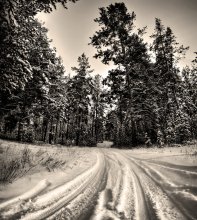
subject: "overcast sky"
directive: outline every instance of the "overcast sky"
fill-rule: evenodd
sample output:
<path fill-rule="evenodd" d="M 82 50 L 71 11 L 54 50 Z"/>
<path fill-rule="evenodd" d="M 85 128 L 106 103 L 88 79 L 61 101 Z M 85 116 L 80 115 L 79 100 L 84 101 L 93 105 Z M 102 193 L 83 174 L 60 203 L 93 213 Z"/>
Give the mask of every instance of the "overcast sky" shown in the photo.
<path fill-rule="evenodd" d="M 57 49 L 58 54 L 62 57 L 65 68 L 67 73 L 71 73 L 71 67 L 76 66 L 77 64 L 77 58 L 84 52 L 89 58 L 92 69 L 94 69 L 96 74 L 106 75 L 107 71 L 113 67 L 104 65 L 100 61 L 92 58 L 96 51 L 92 46 L 87 44 L 90 42 L 89 37 L 93 36 L 94 32 L 98 29 L 98 25 L 93 20 L 100 15 L 98 9 L 100 7 L 107 6 L 112 3 L 119 2 L 124 2 L 130 12 L 134 11 L 137 15 L 136 24 L 137 28 L 141 27 L 148 26 L 146 37 L 146 41 L 149 41 L 149 36 L 153 33 L 155 17 L 160 18 L 165 26 L 170 26 L 177 38 L 177 41 L 185 46 L 190 46 L 190 49 L 187 53 L 186 59 L 181 62 L 181 66 L 192 63 L 191 62 L 195 57 L 193 52 L 197 51 L 197 29 L 196 25 L 197 21 L 197 0 L 126 0 L 122 1 L 106 0 L 79 0 L 76 4 L 69 3 L 67 11 L 61 6 L 49 14 L 42 13 L 38 15 L 39 19 L 44 22 L 49 31 L 48 37 L 53 40 L 53 44 Z"/>

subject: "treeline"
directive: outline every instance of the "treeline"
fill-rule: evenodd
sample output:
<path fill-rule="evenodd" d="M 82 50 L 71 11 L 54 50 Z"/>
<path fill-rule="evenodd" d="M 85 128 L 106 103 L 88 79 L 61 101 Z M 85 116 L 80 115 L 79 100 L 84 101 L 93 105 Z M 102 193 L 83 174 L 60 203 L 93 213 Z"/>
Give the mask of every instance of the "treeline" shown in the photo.
<path fill-rule="evenodd" d="M 41 11 L 50 12 L 58 1 L 66 7 L 67 1 L 63 0 L 40 1 L 25 1 L 21 0 L 15 1 L 10 0 L 5 2 L 1 1 L 1 25 L 0 42 L 1 46 L 0 57 L 0 68 L 1 72 L 0 89 L 0 132 L 2 138 L 16 139 L 19 141 L 42 141 L 50 143 L 55 143 L 83 145 L 94 145 L 98 140 L 103 138 L 103 106 L 101 98 L 101 81 L 100 76 L 90 77 L 91 69 L 87 58 L 83 53 L 78 60 L 78 67 L 73 67 L 74 77 L 67 77 L 62 63 L 61 58 L 56 55 L 55 49 L 50 46 L 51 41 L 47 38 L 47 30 L 34 16 Z"/>
<path fill-rule="evenodd" d="M 67 1 L 63 0 L 37 1 L 9 0 L 0 7 L 1 18 L 0 43 L 1 47 L 0 56 L 0 69 L 1 73 L 0 88 L 0 135 L 5 138 L 16 139 L 20 141 L 43 141 L 49 143 L 58 143 L 68 145 L 93 146 L 104 139 L 112 140 L 116 146 L 129 146 L 158 144 L 162 146 L 164 144 L 180 143 L 197 138 L 197 80 L 196 67 L 197 59 L 194 60 L 191 68 L 187 67 L 180 71 L 177 66 L 179 59 L 184 55 L 188 48 L 179 45 L 170 27 L 165 28 L 159 19 L 156 19 L 155 31 L 152 35 L 153 42 L 150 46 L 142 40 L 147 28 L 135 29 L 135 22 L 136 16 L 134 12 L 129 13 L 124 3 L 116 3 L 99 9 L 100 15 L 95 21 L 99 24 L 100 29 L 91 37 L 91 45 L 97 49 L 95 56 L 107 65 L 111 62 L 117 67 L 110 71 L 107 77 L 103 80 L 98 74 L 94 77 L 87 57 L 83 53 L 78 59 L 78 66 L 72 68 L 73 76 L 67 75 L 60 59 L 57 55 L 55 49 L 50 46 L 51 41 L 47 38 L 47 30 L 34 16 L 41 11 L 50 12 L 58 1 L 66 7 Z"/>
<path fill-rule="evenodd" d="M 160 19 L 156 19 L 154 32 L 151 37 L 153 42 L 150 46 L 145 43 L 143 38 L 146 28 L 136 30 L 135 25 L 136 16 L 134 12 L 129 13 L 124 3 L 117 3 L 106 8 L 100 8 L 100 17 L 94 20 L 99 24 L 100 30 L 96 32 L 91 39 L 91 43 L 97 50 L 96 58 L 100 58 L 105 65 L 111 62 L 118 67 L 108 72 L 108 77 L 104 80 L 104 84 L 108 86 L 109 90 L 106 96 L 107 101 L 115 106 L 114 110 L 110 111 L 108 115 L 108 120 L 106 125 L 110 131 L 111 136 L 116 146 L 133 146 L 143 144 L 151 145 L 156 143 L 162 146 L 164 144 L 181 143 L 197 137 L 197 77 L 195 64 L 191 69 L 187 66 L 181 73 L 177 66 L 179 59 L 184 55 L 188 48 L 179 45 L 170 27 L 165 28 L 162 24 Z"/>

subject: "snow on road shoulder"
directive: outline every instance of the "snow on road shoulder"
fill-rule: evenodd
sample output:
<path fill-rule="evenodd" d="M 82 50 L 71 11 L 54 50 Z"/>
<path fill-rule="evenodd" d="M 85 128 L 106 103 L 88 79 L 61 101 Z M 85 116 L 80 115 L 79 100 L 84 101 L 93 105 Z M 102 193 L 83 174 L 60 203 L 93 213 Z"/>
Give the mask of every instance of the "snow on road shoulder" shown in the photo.
<path fill-rule="evenodd" d="M 129 150 L 125 150 L 125 151 L 129 156 L 140 159 L 145 160 L 157 160 L 166 162 L 179 165 L 190 166 L 197 166 L 197 144 L 192 144 L 194 145 L 184 145 L 177 147 L 168 147 L 160 148 L 156 147 L 148 148 L 141 148 Z"/>
<path fill-rule="evenodd" d="M 5 142 L 3 141 L 2 145 L 0 139 L 0 143 L 4 153 L 0 156 L 4 156 L 6 161 L 6 166 L 9 166 L 9 161 L 20 161 L 20 157 L 21 153 L 25 148 L 30 150 L 30 165 L 28 164 L 26 169 L 30 170 L 20 178 L 19 178 L 10 183 L 5 184 L 0 182 L 0 200 L 5 201 L 18 196 L 26 192 L 35 186 L 39 182 L 43 180 L 43 179 L 47 179 L 51 184 L 46 190 L 51 190 L 71 180 L 84 171 L 93 165 L 96 160 L 96 155 L 93 149 L 85 148 L 80 148 L 72 147 L 74 148 L 60 147 L 40 146 L 28 145 L 11 142 Z M 41 166 L 38 161 L 42 164 L 47 164 L 47 160 L 52 158 L 56 164 L 60 161 L 64 164 L 52 170 L 47 170 L 45 166 Z M 33 162 L 32 169 L 29 168 Z M 16 171 L 20 174 L 21 172 L 20 170 Z M 23 167 L 23 164 L 20 165 Z"/>
<path fill-rule="evenodd" d="M 32 174 L 27 175 L 11 184 L 1 188 L 0 194 L 1 200 L 3 197 L 5 201 L 1 205 L 1 213 L 7 220 L 11 216 L 21 212 L 21 213 L 26 212 L 31 209 L 32 210 L 38 208 L 39 210 L 39 206 L 47 206 L 49 200 L 46 199 L 46 204 L 42 202 L 38 205 L 34 204 L 35 200 L 34 197 L 40 194 L 47 195 L 46 191 L 49 191 L 49 193 L 55 189 L 56 189 L 68 182 L 72 182 L 72 180 L 78 177 L 78 180 L 81 173 L 86 173 L 84 178 L 88 178 L 87 172 L 91 173 L 91 171 L 94 172 L 95 166 L 94 164 L 97 164 L 97 168 L 99 167 L 98 162 L 101 163 L 101 156 L 98 156 L 98 152 L 94 152 L 90 149 L 85 148 L 79 150 L 78 160 L 74 160 L 65 167 L 64 170 L 59 170 L 52 172 L 42 171 L 41 173 L 37 172 Z M 43 181 L 42 178 L 46 178 L 48 180 Z M 8 199 L 10 196 L 13 199 Z M 15 194 L 17 196 L 11 196 Z M 38 184 L 39 180 L 41 182 Z M 35 187 L 36 183 L 38 185 Z M 5 206 L 7 208 L 4 210 Z M 60 155 L 61 157 L 64 155 Z"/>
<path fill-rule="evenodd" d="M 27 213 L 22 219 L 27 220 L 33 220 L 44 219 L 52 215 L 57 212 L 61 209 L 68 203 L 77 197 L 83 195 L 83 191 L 87 189 L 89 185 L 93 188 L 93 183 L 94 181 L 94 184 L 98 177 L 99 178 L 102 173 L 104 168 L 105 168 L 104 158 L 102 154 L 97 154 L 97 160 L 94 166 L 83 173 L 68 183 L 46 194 L 39 198 L 33 203 L 32 204 L 35 209 L 36 210 L 31 213 Z M 103 168 L 102 171 L 99 169 Z"/>
<path fill-rule="evenodd" d="M 83 172 L 78 176 L 67 183 L 41 196 L 36 199 L 35 203 L 34 203 L 36 208 L 48 206 L 51 203 L 53 203 L 58 200 L 62 197 L 63 197 L 71 191 L 79 187 L 85 182 L 98 170 L 101 163 L 101 156 L 102 155 L 98 154 L 97 155 L 96 163 L 94 165 L 84 172 Z"/>
<path fill-rule="evenodd" d="M 50 185 L 50 182 L 45 179 L 45 180 L 40 181 L 34 188 L 19 196 L 5 202 L 0 204 L 0 210 L 4 209 L 8 206 L 12 205 L 16 203 L 21 203 L 21 202 L 26 200 L 26 201 L 34 197 L 44 190 L 45 189 Z"/>

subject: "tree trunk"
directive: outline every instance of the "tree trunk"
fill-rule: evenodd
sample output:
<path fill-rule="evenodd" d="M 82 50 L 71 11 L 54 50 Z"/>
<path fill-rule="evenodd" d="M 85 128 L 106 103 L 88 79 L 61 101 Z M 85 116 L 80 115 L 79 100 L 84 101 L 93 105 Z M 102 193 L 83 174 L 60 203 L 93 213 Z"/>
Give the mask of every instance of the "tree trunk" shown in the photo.
<path fill-rule="evenodd" d="M 22 125 L 21 118 L 18 122 L 18 132 L 17 139 L 18 141 L 22 141 Z"/>

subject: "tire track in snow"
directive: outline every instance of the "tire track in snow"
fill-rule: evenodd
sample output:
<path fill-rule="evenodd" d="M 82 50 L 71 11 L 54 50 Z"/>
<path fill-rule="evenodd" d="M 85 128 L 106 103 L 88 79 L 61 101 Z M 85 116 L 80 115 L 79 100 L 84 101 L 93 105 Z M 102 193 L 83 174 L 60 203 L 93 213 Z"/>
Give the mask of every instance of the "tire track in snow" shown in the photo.
<path fill-rule="evenodd" d="M 105 184 L 106 174 L 105 169 L 100 169 L 96 176 L 92 180 L 89 184 L 84 190 L 83 193 L 81 193 L 76 197 L 66 206 L 61 209 L 57 212 L 56 212 L 51 216 L 47 219 L 81 219 L 87 219 L 90 214 L 91 210 L 95 204 L 98 193 L 103 187 L 103 184 Z"/>
<path fill-rule="evenodd" d="M 94 212 L 90 219 L 93 220 L 100 220 L 108 218 L 108 219 L 112 219 L 117 220 L 115 219 L 120 219 L 118 214 L 115 209 L 115 206 L 117 203 L 120 187 L 122 180 L 122 172 L 120 168 L 119 164 L 117 164 L 117 158 L 115 158 L 113 154 L 109 156 L 105 154 L 106 159 L 108 159 L 107 169 L 108 171 L 108 175 L 106 185 L 105 187 L 99 194 L 96 207 L 95 206 Z M 117 169 L 118 175 L 116 175 L 117 179 L 114 178 L 114 174 Z"/>
<path fill-rule="evenodd" d="M 132 176 L 134 187 L 135 205 L 135 219 L 138 220 L 153 220 L 157 219 L 156 216 L 150 214 L 150 209 L 149 211 L 147 201 L 148 201 L 145 197 L 145 195 L 139 179 L 135 172 L 133 170 L 132 172 Z M 150 208 L 150 205 L 149 206 Z"/>
<path fill-rule="evenodd" d="M 46 179 L 41 181 L 34 187 L 34 188 L 21 195 L 16 197 L 16 198 L 8 200 L 9 201 L 4 202 L 1 204 L 0 205 L 0 210 L 6 209 L 5 208 L 17 203 L 20 204 L 24 201 L 26 201 L 33 198 L 47 188 L 50 184 L 51 183 L 46 180 Z"/>
<path fill-rule="evenodd" d="M 184 215 L 186 217 L 189 219 L 197 219 L 197 213 L 193 212 L 192 209 L 194 210 L 194 208 L 197 204 L 197 196 L 193 194 L 197 189 L 197 187 L 192 187 L 196 185 L 197 185 L 197 179 L 192 181 L 191 180 L 188 176 L 183 174 L 180 177 L 180 172 L 179 175 L 174 174 L 175 178 L 179 177 L 175 184 L 171 180 L 171 178 L 167 177 L 168 175 L 167 176 L 162 174 L 162 172 L 157 170 L 156 167 L 153 166 L 149 164 L 147 166 L 147 164 L 143 162 L 141 166 L 149 175 L 160 187 L 168 196 L 177 207 Z M 170 175 L 173 176 L 173 173 Z M 178 183 L 179 180 L 179 185 Z"/>
<path fill-rule="evenodd" d="M 177 166 L 170 166 L 170 164 L 167 164 L 169 165 L 162 163 L 164 164 L 160 163 L 156 163 L 151 161 L 144 161 L 144 163 L 147 163 L 152 164 L 159 167 L 169 170 L 178 172 L 179 174 L 179 172 L 185 174 L 189 175 L 193 175 L 197 177 L 197 172 L 191 171 L 184 169 L 179 169 L 177 164 Z"/>
<path fill-rule="evenodd" d="M 105 159 L 103 155 L 104 154 L 99 153 L 98 155 L 97 153 L 97 160 L 94 166 L 75 178 L 75 179 L 39 197 L 28 205 L 27 203 L 26 210 L 22 210 L 28 213 L 26 215 L 21 218 L 30 220 L 28 219 L 34 220 L 45 219 L 59 210 L 66 205 L 80 194 L 83 194 L 83 192 L 90 184 L 91 188 L 94 182 L 95 183 L 99 178 L 102 179 L 101 175 L 102 176 L 104 172 L 105 166 Z M 11 215 L 12 216 L 18 214 L 18 210 L 14 207 L 10 207 L 10 210 L 6 210 L 3 214 L 3 219 L 9 219 Z M 99 188 L 99 183 L 98 186 Z M 33 213 L 32 211 L 33 208 Z"/>
<path fill-rule="evenodd" d="M 114 152 L 106 156 L 109 160 L 109 164 L 108 175 L 107 183 L 105 189 L 100 193 L 94 213 L 90 220 L 119 219 L 124 220 L 133 219 L 135 212 L 134 208 L 133 187 L 129 165 L 125 162 L 124 158 Z"/>
<path fill-rule="evenodd" d="M 195 220 L 196 218 L 193 214 L 188 211 L 182 204 L 182 202 L 180 202 L 174 199 L 169 191 L 165 189 L 164 185 L 166 184 L 161 184 L 161 179 L 158 181 L 156 177 L 158 176 L 156 175 L 151 174 L 150 170 L 149 170 L 148 166 L 143 163 L 139 163 L 142 161 L 138 160 L 129 157 L 128 158 L 131 162 L 135 168 L 133 169 L 138 170 L 142 170 L 138 172 L 141 174 L 137 176 L 141 179 L 143 189 L 146 194 L 150 199 L 155 210 L 156 215 L 161 219 L 178 219 L 183 220 L 190 219 Z M 166 183 L 166 178 L 162 179 L 164 183 Z M 162 174 L 160 174 L 160 178 L 163 178 Z M 156 172 L 157 174 L 160 172 Z"/>
<path fill-rule="evenodd" d="M 134 211 L 133 215 L 131 219 L 140 220 L 157 220 L 158 218 L 154 211 L 152 207 L 152 204 L 150 200 L 145 193 L 143 188 L 142 185 L 141 180 L 139 177 L 139 170 L 134 166 L 133 165 L 127 156 L 126 157 L 123 153 L 121 154 L 128 166 L 130 170 L 130 177 L 132 181 L 133 189 L 134 210 Z"/>

